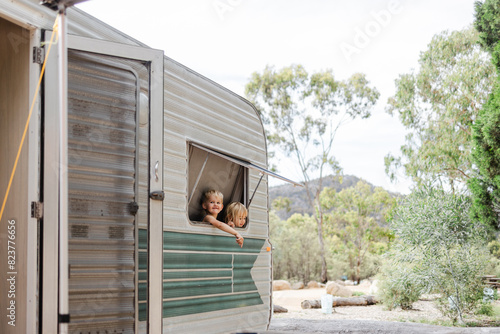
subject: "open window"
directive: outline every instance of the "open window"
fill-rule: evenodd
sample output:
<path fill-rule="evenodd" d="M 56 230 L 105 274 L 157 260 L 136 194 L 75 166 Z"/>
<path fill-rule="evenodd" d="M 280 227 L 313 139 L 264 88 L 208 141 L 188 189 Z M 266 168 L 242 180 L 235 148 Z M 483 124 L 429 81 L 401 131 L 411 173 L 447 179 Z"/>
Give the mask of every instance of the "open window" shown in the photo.
<path fill-rule="evenodd" d="M 201 146 L 191 143 L 189 146 L 189 165 L 188 178 L 189 182 L 188 197 L 189 202 L 188 207 L 189 220 L 194 223 L 203 221 L 205 213 L 201 206 L 203 195 L 207 190 L 214 189 L 220 191 L 224 196 L 224 209 L 230 202 L 241 202 L 248 208 L 248 168 L 241 164 L 236 163 L 232 158 L 223 154 Z M 223 222 L 225 215 L 225 209 L 217 218 Z"/>
<path fill-rule="evenodd" d="M 212 189 L 220 191 L 224 196 L 224 209 L 218 218 L 221 222 L 225 216 L 225 209 L 228 204 L 235 201 L 243 203 L 248 209 L 250 206 L 254 195 L 259 186 L 262 179 L 266 174 L 280 179 L 298 186 L 303 186 L 298 183 L 285 178 L 270 171 L 246 161 L 239 159 L 200 145 L 195 143 L 189 143 L 188 147 L 189 151 L 188 164 L 188 213 L 190 221 L 194 223 L 201 222 L 206 214 L 202 208 L 202 198 L 205 191 Z M 260 171 L 261 179 L 251 194 L 248 189 L 248 176 L 249 169 Z M 247 222 L 244 227 L 248 226 L 248 217 Z"/>

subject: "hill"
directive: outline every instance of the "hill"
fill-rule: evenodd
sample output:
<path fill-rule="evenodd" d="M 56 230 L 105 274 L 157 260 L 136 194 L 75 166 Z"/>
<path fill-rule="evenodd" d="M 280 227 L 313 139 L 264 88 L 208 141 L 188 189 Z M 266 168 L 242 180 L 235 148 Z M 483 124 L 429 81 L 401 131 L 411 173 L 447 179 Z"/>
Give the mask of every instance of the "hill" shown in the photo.
<path fill-rule="evenodd" d="M 306 191 L 304 187 L 297 187 L 290 184 L 284 184 L 284 185 L 269 187 L 269 198 L 271 205 L 275 199 L 279 197 L 287 197 L 291 200 L 290 209 L 288 212 L 284 209 L 275 212 L 283 220 L 287 219 L 295 213 L 312 215 L 313 211 L 307 201 Z M 355 186 L 361 179 L 355 176 L 349 175 L 343 175 L 341 183 L 335 176 L 328 176 L 323 179 L 323 187 L 328 187 L 333 188 L 338 192 L 343 189 Z M 317 189 L 318 185 L 318 178 L 310 183 Z M 366 181 L 370 186 L 374 187 L 373 185 Z M 395 196 L 399 195 L 391 193 L 391 195 Z"/>

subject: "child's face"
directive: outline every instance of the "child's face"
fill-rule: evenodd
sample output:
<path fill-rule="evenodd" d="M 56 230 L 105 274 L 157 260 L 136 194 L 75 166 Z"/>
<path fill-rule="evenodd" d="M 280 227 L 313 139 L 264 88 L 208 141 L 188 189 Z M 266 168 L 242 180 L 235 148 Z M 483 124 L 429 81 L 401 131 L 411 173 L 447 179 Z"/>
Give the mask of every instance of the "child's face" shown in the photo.
<path fill-rule="evenodd" d="M 236 215 L 238 216 L 234 218 L 234 221 L 233 221 L 236 227 L 243 227 L 245 224 L 247 215 L 242 213 L 243 214 Z"/>
<path fill-rule="evenodd" d="M 221 199 L 214 195 L 210 195 L 208 199 L 203 203 L 203 207 L 208 213 L 208 214 L 212 215 L 216 217 L 223 207 L 223 204 Z"/>

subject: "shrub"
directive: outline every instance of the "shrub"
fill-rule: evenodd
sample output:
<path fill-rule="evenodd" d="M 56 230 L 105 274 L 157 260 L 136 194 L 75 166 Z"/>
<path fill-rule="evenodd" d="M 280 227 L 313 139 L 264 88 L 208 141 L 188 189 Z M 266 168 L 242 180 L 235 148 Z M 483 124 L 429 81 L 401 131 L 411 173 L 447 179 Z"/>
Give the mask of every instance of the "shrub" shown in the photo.
<path fill-rule="evenodd" d="M 396 257 L 399 255 L 391 252 L 387 254 L 387 261 L 382 267 L 379 276 L 378 291 L 378 295 L 383 305 L 390 310 L 399 307 L 405 310 L 413 308 L 413 304 L 418 300 L 422 293 L 423 289 L 419 279 L 415 274 L 411 265 L 401 263 Z"/>
<path fill-rule="evenodd" d="M 491 303 L 485 302 L 487 303 L 482 302 L 476 312 L 476 314 L 489 316 L 493 316 L 494 313 L 493 306 Z"/>
<path fill-rule="evenodd" d="M 401 294 L 406 293 L 409 301 L 413 300 L 413 294 L 418 291 L 432 291 L 441 293 L 438 305 L 442 313 L 454 321 L 458 320 L 463 323 L 463 315 L 475 311 L 482 299 L 482 287 L 481 277 L 484 273 L 489 253 L 485 244 L 487 234 L 484 226 L 478 222 L 471 220 L 469 215 L 470 201 L 468 197 L 450 194 L 443 191 L 432 189 L 424 189 L 412 193 L 397 208 L 391 225 L 398 240 L 392 250 L 396 256 L 392 260 L 392 267 L 389 271 L 389 287 L 395 287 Z M 404 300 L 403 296 L 398 298 Z"/>
<path fill-rule="evenodd" d="M 320 276 L 321 270 L 321 265 L 319 255 L 319 248 L 317 238 L 316 226 L 314 220 L 307 215 L 303 215 L 295 214 L 286 221 L 282 221 L 274 214 L 270 216 L 270 238 L 274 248 L 273 255 L 273 277 L 276 279 L 283 279 L 301 281 L 305 283 Z"/>
<path fill-rule="evenodd" d="M 500 259 L 500 242 L 497 240 L 493 240 L 488 243 L 488 248 L 491 254 L 492 255 Z"/>

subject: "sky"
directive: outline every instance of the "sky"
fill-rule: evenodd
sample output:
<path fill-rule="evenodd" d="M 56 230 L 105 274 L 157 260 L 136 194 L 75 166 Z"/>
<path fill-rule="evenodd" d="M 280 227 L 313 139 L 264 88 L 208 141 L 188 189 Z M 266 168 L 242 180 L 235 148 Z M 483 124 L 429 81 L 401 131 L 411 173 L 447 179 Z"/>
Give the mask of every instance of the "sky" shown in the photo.
<path fill-rule="evenodd" d="M 127 0 L 90 0 L 76 6 L 95 17 L 153 48 L 163 50 L 165 55 L 244 97 L 244 88 L 253 72 L 261 72 L 268 64 L 278 69 L 294 64 L 302 64 L 309 73 L 331 68 L 337 80 L 343 80 L 360 71 L 381 94 L 370 119 L 356 120 L 338 130 L 333 153 L 346 175 L 354 175 L 390 191 L 409 194 L 411 183 L 401 172 L 397 183 L 392 183 L 385 173 L 384 158 L 388 153 L 398 156 L 407 132 L 397 117 L 386 113 L 387 99 L 395 94 L 395 80 L 399 75 L 418 70 L 419 54 L 424 51 L 434 35 L 444 31 L 462 30 L 473 24 L 474 0 L 266 0 L 193 0 L 187 1 L 153 0 L 143 2 Z M 279 174 L 301 182 L 300 170 L 282 157 L 277 164 Z M 270 178 L 270 187 L 281 183 Z"/>

